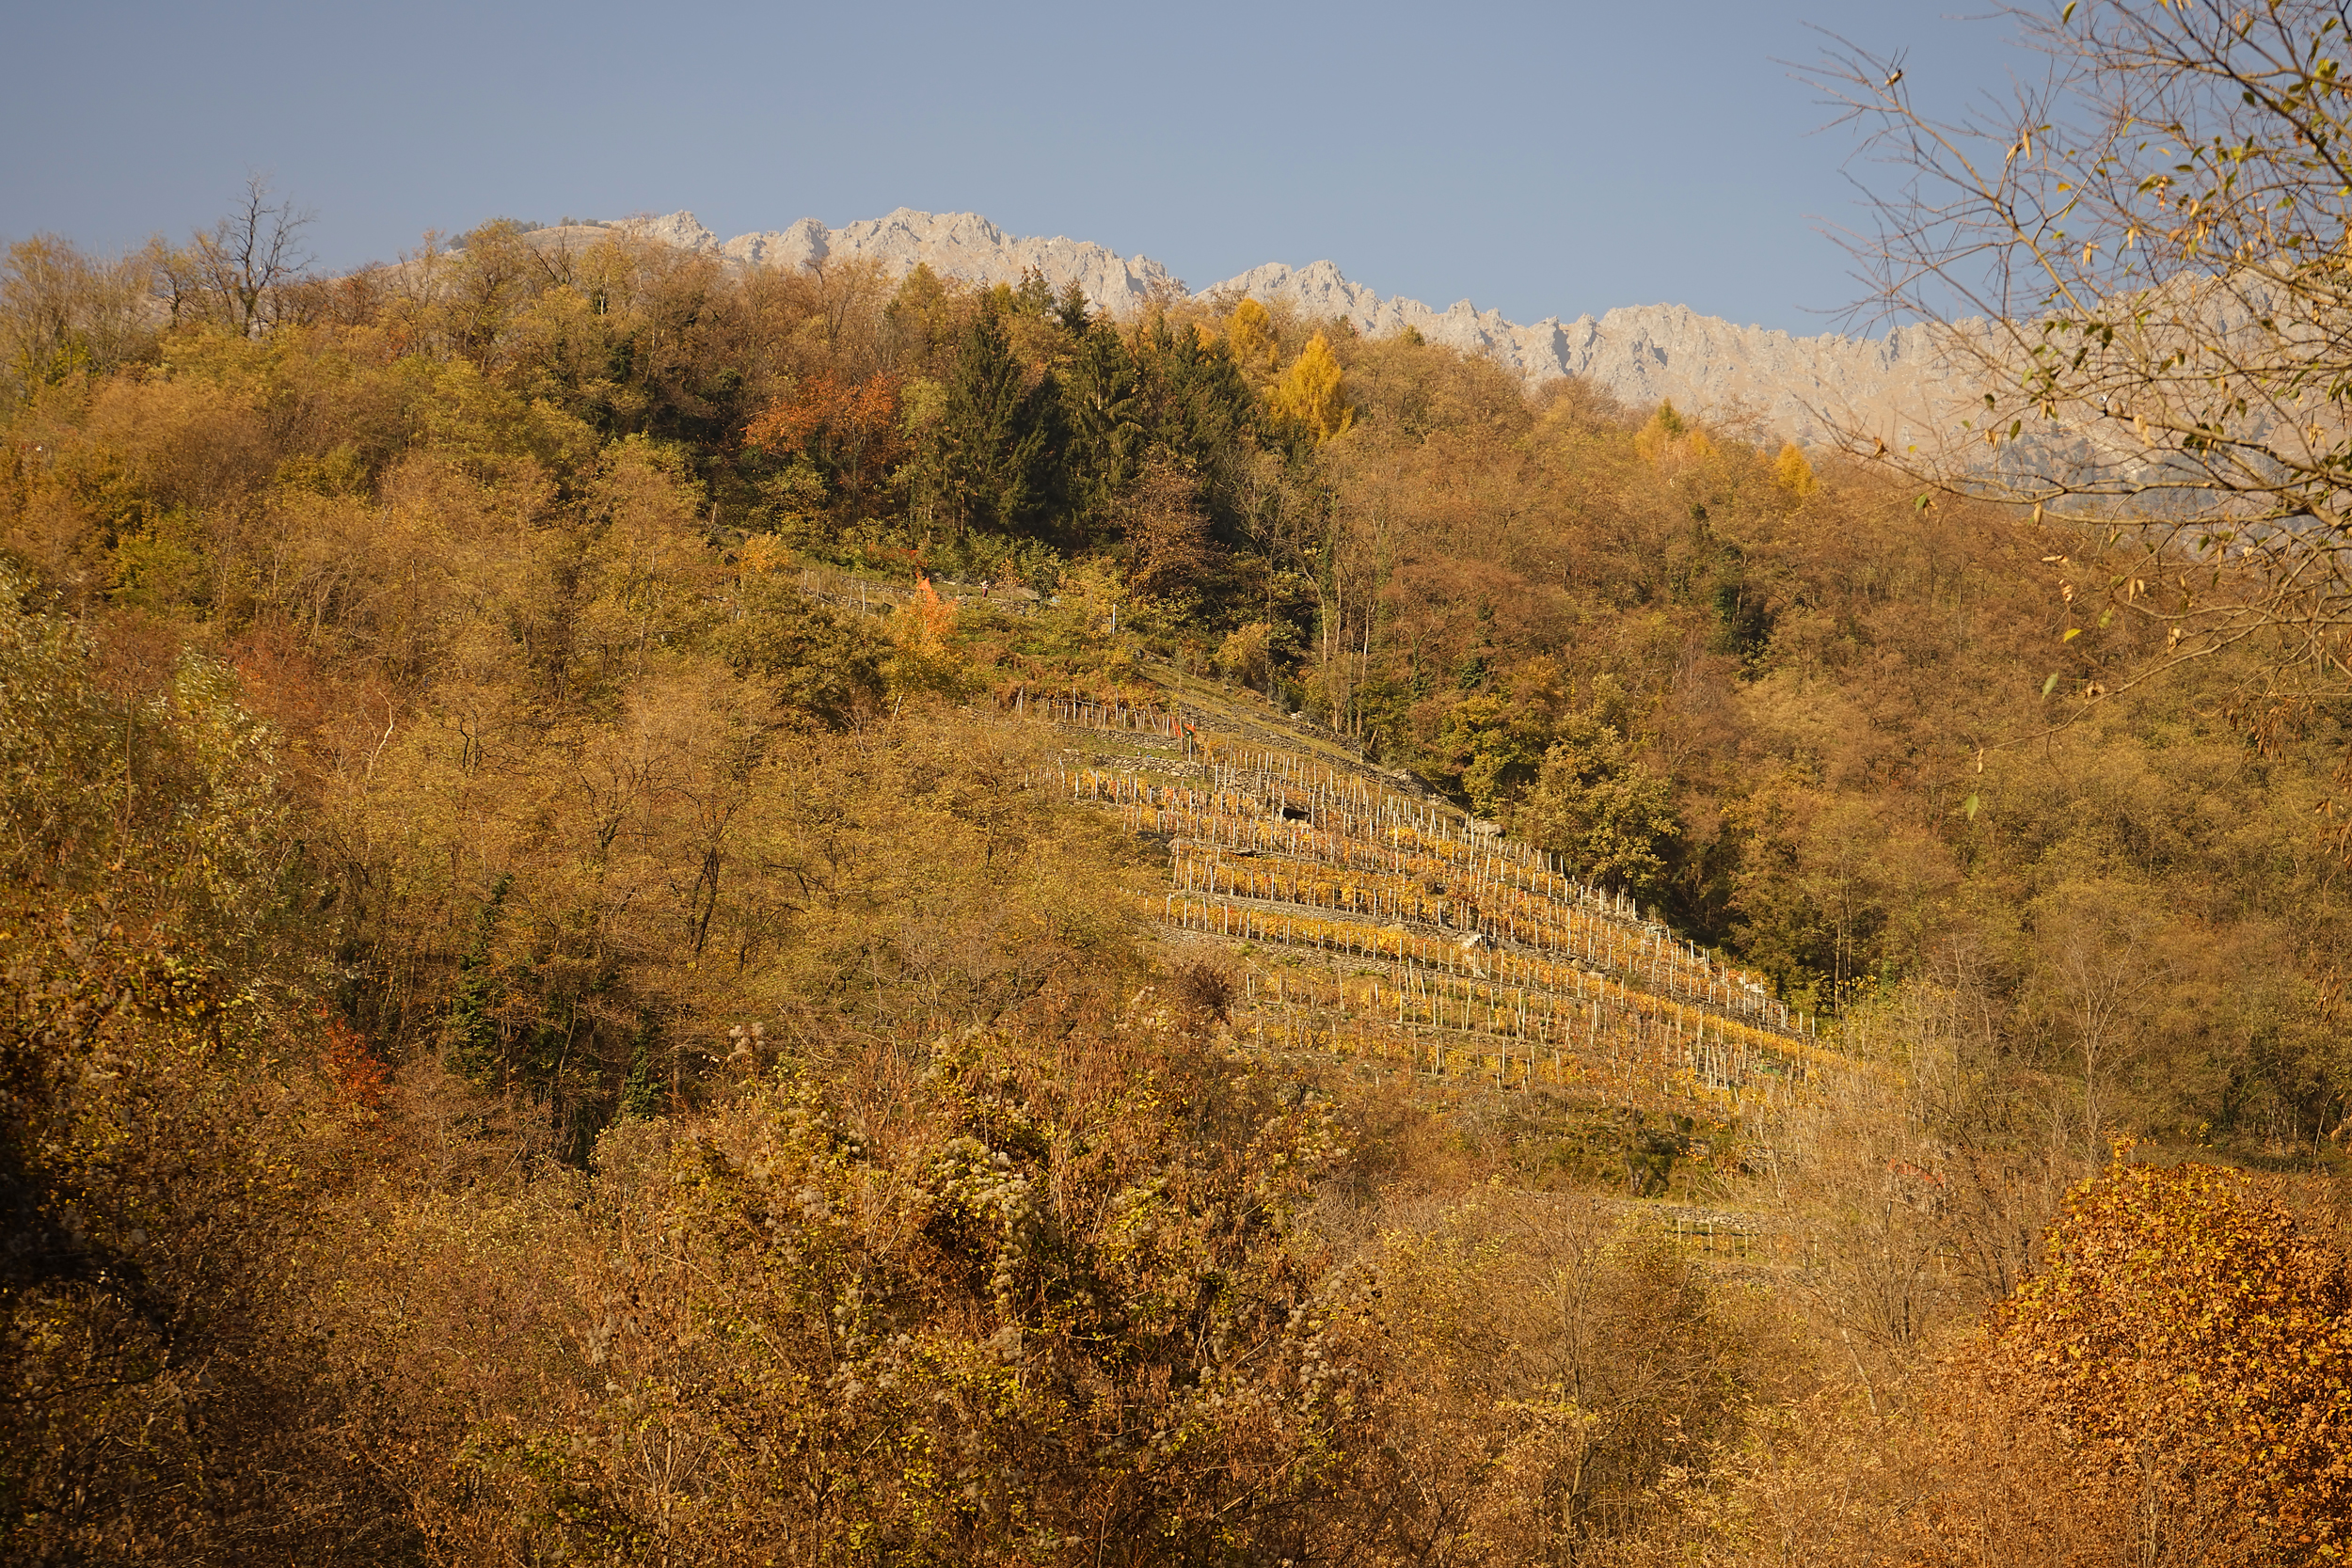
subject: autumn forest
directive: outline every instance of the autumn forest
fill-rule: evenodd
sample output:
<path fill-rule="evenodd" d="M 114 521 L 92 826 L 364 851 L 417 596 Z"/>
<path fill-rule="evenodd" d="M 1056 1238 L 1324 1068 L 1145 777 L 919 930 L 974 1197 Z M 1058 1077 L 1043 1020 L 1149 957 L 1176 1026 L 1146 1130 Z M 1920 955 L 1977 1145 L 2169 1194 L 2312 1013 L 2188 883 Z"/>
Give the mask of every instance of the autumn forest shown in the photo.
<path fill-rule="evenodd" d="M 2352 1278 L 2339 1222 L 2352 1075 L 2344 986 L 2352 691 L 2282 681 L 2280 637 L 2238 636 L 2185 659 L 2142 590 L 2146 544 L 2102 516 L 2003 503 L 1715 411 L 1650 406 L 1246 298 L 1173 298 L 1120 318 L 1037 275 L 996 287 L 859 261 L 785 273 L 668 247 L 621 229 L 498 221 L 342 277 L 300 264 L 300 212 L 260 183 L 219 227 L 124 258 L 24 239 L 0 271 L 0 1557 L 27 1563 L 2322 1564 L 2352 1551 Z"/>

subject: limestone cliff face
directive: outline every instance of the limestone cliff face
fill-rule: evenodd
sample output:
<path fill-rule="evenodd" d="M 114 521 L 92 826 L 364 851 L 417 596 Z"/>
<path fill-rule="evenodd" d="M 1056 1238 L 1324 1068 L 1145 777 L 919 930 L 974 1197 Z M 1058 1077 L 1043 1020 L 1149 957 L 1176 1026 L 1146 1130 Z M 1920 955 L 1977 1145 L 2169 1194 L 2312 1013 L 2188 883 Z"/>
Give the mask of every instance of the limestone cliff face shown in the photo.
<path fill-rule="evenodd" d="M 1010 237 L 988 219 L 973 214 L 936 214 L 901 208 L 881 218 L 833 228 L 804 217 L 785 230 L 749 233 L 723 242 L 688 212 L 611 225 L 682 248 L 712 253 L 743 264 L 796 268 L 838 260 L 870 260 L 901 276 L 922 263 L 942 274 L 985 283 L 1016 282 L 1033 267 L 1057 288 L 1075 280 L 1091 301 L 1123 314 L 1157 297 L 1184 297 L 1184 285 L 1148 257 L 1124 258 L 1098 244 L 1068 239 Z"/>
<path fill-rule="evenodd" d="M 1200 292 L 1205 299 L 1228 301 L 1249 295 L 1316 319 L 1341 319 L 1369 337 L 1412 328 L 1431 341 L 1490 356 L 1534 383 L 1563 375 L 1584 376 L 1636 408 L 1668 399 L 1691 413 L 1755 420 L 1759 431 L 1813 442 L 1828 439 L 1836 426 L 1883 433 L 1890 446 L 1949 424 L 1961 400 L 1926 329 L 1906 327 L 1877 340 L 1825 334 L 1801 337 L 1704 316 L 1677 305 L 1643 306 L 1520 325 L 1462 300 L 1440 311 L 1411 298 L 1381 296 L 1322 260 L 1301 269 L 1271 262 Z M 687 212 L 602 225 L 744 265 L 798 267 L 848 259 L 872 259 L 896 275 L 928 263 L 934 271 L 984 283 L 1015 282 L 1033 267 L 1057 288 L 1074 280 L 1093 302 L 1124 315 L 1159 299 L 1189 298 L 1185 286 L 1148 257 L 1124 258 L 1092 242 L 1009 236 L 981 215 L 898 210 L 882 218 L 830 228 L 813 219 L 723 241 Z"/>

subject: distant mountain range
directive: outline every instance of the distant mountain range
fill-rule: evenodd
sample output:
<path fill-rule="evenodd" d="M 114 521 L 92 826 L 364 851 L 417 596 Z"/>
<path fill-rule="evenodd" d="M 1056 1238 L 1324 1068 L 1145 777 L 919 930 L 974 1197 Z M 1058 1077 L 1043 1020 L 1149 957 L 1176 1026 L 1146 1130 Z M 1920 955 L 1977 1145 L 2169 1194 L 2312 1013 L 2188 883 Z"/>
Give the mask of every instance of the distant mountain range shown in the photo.
<path fill-rule="evenodd" d="M 786 229 L 721 239 L 688 212 L 595 223 L 748 265 L 799 267 L 835 259 L 869 258 L 900 274 L 925 262 L 938 272 L 984 283 L 1013 282 L 1033 267 L 1057 288 L 1074 279 L 1091 300 L 1123 316 L 1160 299 L 1256 297 L 1318 319 L 1343 319 L 1375 337 L 1412 327 L 1430 341 L 1489 356 L 1534 383 L 1561 375 L 1583 376 L 1636 408 L 1670 399 L 1687 412 L 1721 419 L 1751 418 L 1766 432 L 1817 444 L 1830 440 L 1836 426 L 1881 435 L 1893 446 L 1951 418 L 1963 394 L 1946 381 L 1927 328 L 1901 328 L 1877 340 L 1830 334 L 1802 337 L 1705 316 L 1678 305 L 1649 305 L 1520 325 L 1463 300 L 1440 311 L 1411 298 L 1384 296 L 1349 279 L 1328 260 L 1299 267 L 1269 262 L 1196 293 L 1148 256 L 1123 257 L 1091 241 L 1010 236 L 981 215 L 899 211 L 834 229 L 806 217 Z"/>

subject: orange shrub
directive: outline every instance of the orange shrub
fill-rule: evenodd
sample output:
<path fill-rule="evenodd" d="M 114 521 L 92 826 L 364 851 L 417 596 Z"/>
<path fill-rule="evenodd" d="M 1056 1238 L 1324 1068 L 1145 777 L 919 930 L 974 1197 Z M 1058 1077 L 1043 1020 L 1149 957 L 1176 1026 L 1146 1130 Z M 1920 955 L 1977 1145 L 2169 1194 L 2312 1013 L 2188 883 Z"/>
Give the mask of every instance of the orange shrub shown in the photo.
<path fill-rule="evenodd" d="M 2075 1191 L 2050 1236 L 2051 1264 L 1996 1313 L 1992 1365 L 1997 1378 L 2089 1439 L 2110 1468 L 2137 1476 L 2180 1530 L 2224 1531 L 2232 1560 L 2282 1565 L 2344 1561 L 2352 1541 L 2352 1275 L 2343 1252 L 2308 1234 L 2240 1174 L 2194 1164 L 2169 1170 L 2120 1162 Z"/>

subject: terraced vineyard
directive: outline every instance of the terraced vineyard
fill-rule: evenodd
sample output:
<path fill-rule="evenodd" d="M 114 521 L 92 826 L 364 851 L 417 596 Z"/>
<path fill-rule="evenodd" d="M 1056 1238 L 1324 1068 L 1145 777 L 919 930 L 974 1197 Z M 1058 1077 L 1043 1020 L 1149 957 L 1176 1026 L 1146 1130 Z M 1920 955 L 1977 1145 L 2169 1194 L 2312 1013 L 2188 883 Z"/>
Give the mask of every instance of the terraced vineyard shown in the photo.
<path fill-rule="evenodd" d="M 1072 731 L 1073 745 L 1042 784 L 1118 815 L 1131 831 L 1167 845 L 1168 887 L 1152 911 L 1172 943 L 1212 943 L 1239 973 L 1232 1024 L 1245 1050 L 1352 1058 L 1504 1090 L 1549 1085 L 1611 1103 L 1729 1118 L 1785 1099 L 1833 1060 L 1806 1021 L 1771 997 L 1759 978 L 1686 942 L 1616 894 L 1567 879 L 1546 854 L 1332 749 L 1274 744 L 1237 705 L 1131 705 L 1015 689 L 998 698 L 1005 712 Z"/>

